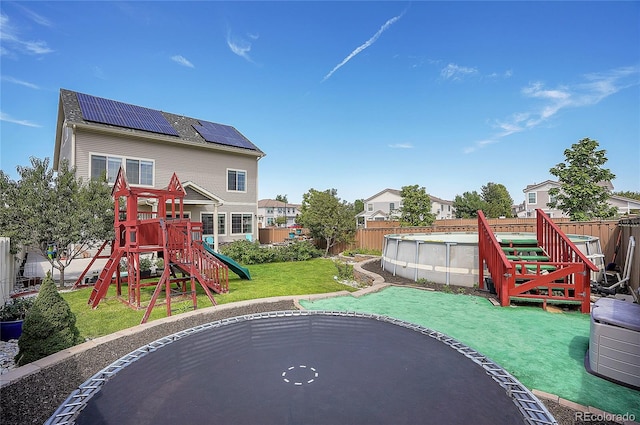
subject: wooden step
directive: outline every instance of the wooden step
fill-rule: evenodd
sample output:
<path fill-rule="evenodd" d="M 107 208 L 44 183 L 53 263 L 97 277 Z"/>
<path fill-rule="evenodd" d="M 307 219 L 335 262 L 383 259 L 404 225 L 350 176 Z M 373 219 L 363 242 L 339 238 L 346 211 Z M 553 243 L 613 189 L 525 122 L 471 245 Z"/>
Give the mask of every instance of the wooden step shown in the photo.
<path fill-rule="evenodd" d="M 535 239 L 502 239 L 499 241 L 501 245 L 513 246 L 518 247 L 516 246 L 531 245 L 538 246 L 538 241 Z"/>
<path fill-rule="evenodd" d="M 558 268 L 552 265 L 540 265 L 539 267 L 542 272 L 542 270 L 549 271 L 554 271 Z M 533 271 L 537 270 L 538 266 L 535 264 L 525 264 L 524 267 L 528 270 L 533 270 Z"/>
<path fill-rule="evenodd" d="M 549 261 L 549 257 L 547 256 L 535 255 L 506 255 L 507 259 L 517 261 Z"/>
<path fill-rule="evenodd" d="M 539 247 L 535 246 L 537 247 L 502 247 L 503 252 L 544 252 L 543 248 Z"/>

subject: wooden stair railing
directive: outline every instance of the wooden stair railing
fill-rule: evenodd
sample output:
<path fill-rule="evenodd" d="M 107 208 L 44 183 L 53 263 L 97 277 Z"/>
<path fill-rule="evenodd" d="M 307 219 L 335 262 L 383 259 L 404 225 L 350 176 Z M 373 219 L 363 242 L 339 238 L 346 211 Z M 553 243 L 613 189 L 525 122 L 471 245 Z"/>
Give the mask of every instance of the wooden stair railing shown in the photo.
<path fill-rule="evenodd" d="M 494 284 L 501 306 L 508 306 L 512 297 L 543 300 L 545 308 L 547 300 L 579 302 L 583 313 L 588 313 L 590 309 L 590 291 L 589 272 L 598 270 L 542 210 L 537 210 L 536 240 L 527 241 L 528 246 L 523 246 L 524 241 L 520 241 L 521 245 L 506 240 L 502 241 L 505 246 L 501 245 L 490 228 L 482 212 L 478 211 L 479 271 L 479 286 L 484 289 L 484 265 L 486 264 Z M 525 252 L 529 255 L 519 255 Z"/>

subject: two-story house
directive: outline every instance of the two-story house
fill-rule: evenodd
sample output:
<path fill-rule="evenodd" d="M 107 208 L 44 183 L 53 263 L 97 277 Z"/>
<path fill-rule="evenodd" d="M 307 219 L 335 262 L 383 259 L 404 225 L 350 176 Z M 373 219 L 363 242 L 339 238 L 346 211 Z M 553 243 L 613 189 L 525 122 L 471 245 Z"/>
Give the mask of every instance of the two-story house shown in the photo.
<path fill-rule="evenodd" d="M 553 218 L 568 217 L 562 210 L 552 208 L 547 205 L 553 201 L 553 197 L 549 195 L 550 188 L 560 188 L 561 184 L 557 181 L 547 180 L 543 182 L 527 186 L 523 191 L 525 195 L 525 200 L 523 206 L 519 206 L 517 213 L 517 217 L 535 217 L 535 210 L 539 208 L 543 210 L 548 216 Z M 640 201 L 633 199 L 615 195 L 611 195 L 607 201 L 609 205 L 615 207 L 620 215 L 630 214 L 636 211 L 640 210 Z M 611 182 L 604 182 L 602 183 L 610 192 L 614 189 Z"/>
<path fill-rule="evenodd" d="M 367 228 L 367 221 L 382 221 L 395 220 L 399 219 L 401 214 L 400 209 L 402 206 L 402 198 L 400 190 L 387 188 L 364 200 L 364 210 L 356 216 L 358 225 Z M 445 200 L 429 195 L 431 202 L 431 212 L 435 214 L 436 219 L 447 219 L 455 217 L 455 210 L 453 207 L 453 202 Z"/>
<path fill-rule="evenodd" d="M 258 201 L 258 223 L 259 227 L 270 227 L 278 225 L 278 219 L 280 216 L 285 223 L 281 223 L 282 227 L 289 227 L 294 225 L 296 221 L 296 218 L 300 212 L 300 204 L 287 203 L 271 199 L 263 199 Z"/>
<path fill-rule="evenodd" d="M 266 155 L 234 127 L 133 105 L 72 91 L 60 89 L 53 167 L 56 171 L 64 159 L 76 170 L 76 176 L 87 180 L 105 175 L 112 184 L 121 166 L 125 169 L 128 182 L 133 186 L 165 188 L 175 171 L 185 190 L 185 216 L 203 223 L 204 235 L 214 237 L 215 243 L 232 241 L 238 239 L 257 239 L 257 201 L 258 161 Z M 157 205 L 143 200 L 138 206 L 139 211 L 157 211 Z"/>

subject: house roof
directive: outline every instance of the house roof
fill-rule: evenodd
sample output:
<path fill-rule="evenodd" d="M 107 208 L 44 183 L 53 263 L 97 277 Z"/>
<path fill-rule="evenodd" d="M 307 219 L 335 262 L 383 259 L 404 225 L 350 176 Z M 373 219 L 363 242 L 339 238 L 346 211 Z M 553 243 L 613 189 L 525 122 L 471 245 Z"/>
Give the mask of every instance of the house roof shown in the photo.
<path fill-rule="evenodd" d="M 364 200 L 363 202 L 367 202 L 385 193 L 389 193 L 396 196 L 401 198 L 401 190 L 387 188 Z M 453 202 L 448 200 L 446 200 L 430 195 L 429 194 L 430 200 L 431 202 L 435 202 L 443 204 L 453 204 Z"/>
<path fill-rule="evenodd" d="M 286 203 L 285 203 L 281 201 L 270 199 L 263 199 L 258 201 L 258 208 L 284 208 L 285 206 L 288 208 L 296 208 L 300 207 L 300 204 Z"/>
<path fill-rule="evenodd" d="M 370 197 L 365 199 L 364 202 L 366 202 L 375 198 L 387 192 L 397 196 L 400 197 L 401 197 L 401 191 L 399 190 L 387 188 L 381 191 Z"/>
<path fill-rule="evenodd" d="M 198 119 L 123 103 L 111 100 L 88 95 L 65 89 L 61 89 L 59 103 L 55 153 L 54 154 L 54 167 L 56 167 L 59 159 L 59 152 L 62 135 L 62 126 L 65 122 L 69 125 L 81 126 L 101 131 L 127 133 L 134 136 L 150 138 L 160 141 L 179 143 L 251 155 L 260 158 L 266 155 L 261 150 L 232 126 L 213 123 Z M 127 116 L 121 125 L 110 124 L 93 117 L 90 110 L 83 111 L 79 97 L 88 98 L 109 105 L 117 105 L 134 111 L 129 113 L 134 114 L 134 120 L 127 120 Z M 159 114 L 166 119 L 169 130 L 177 135 L 144 130 L 125 125 L 129 121 L 139 122 L 136 112 L 142 110 L 147 111 L 157 116 Z M 200 133 L 204 131 L 202 126 L 212 125 L 242 141 L 241 146 L 225 143 L 212 136 L 206 136 L 209 141 Z M 86 118 L 91 117 L 93 121 Z"/>
<path fill-rule="evenodd" d="M 540 183 L 535 183 L 526 187 L 523 191 L 525 193 L 531 191 L 531 190 L 540 188 L 547 185 L 559 187 L 561 186 L 560 182 L 552 180 L 546 180 Z M 609 181 L 603 181 L 598 183 L 599 186 L 605 187 L 609 189 L 609 190 L 613 190 L 613 184 Z"/>
<path fill-rule="evenodd" d="M 550 180 L 546 180 L 540 183 L 535 183 L 531 185 L 529 185 L 522 191 L 526 193 L 530 191 L 547 185 L 556 186 L 560 186 L 560 183 L 556 181 Z"/>

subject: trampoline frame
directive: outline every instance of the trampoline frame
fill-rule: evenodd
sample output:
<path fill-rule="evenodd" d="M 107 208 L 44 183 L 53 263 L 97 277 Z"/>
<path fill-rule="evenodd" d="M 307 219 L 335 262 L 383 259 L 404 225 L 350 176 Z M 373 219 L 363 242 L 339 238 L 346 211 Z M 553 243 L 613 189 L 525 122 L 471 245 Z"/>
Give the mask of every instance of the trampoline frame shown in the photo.
<path fill-rule="evenodd" d="M 512 375 L 490 359 L 470 347 L 443 333 L 405 321 L 386 316 L 368 313 L 321 310 L 287 310 L 252 314 L 228 318 L 196 326 L 170 335 L 143 346 L 122 357 L 95 374 L 72 392 L 45 423 L 47 425 L 75 424 L 75 420 L 91 398 L 99 392 L 107 381 L 122 369 L 139 359 L 167 345 L 193 334 L 203 331 L 245 321 L 294 316 L 306 316 L 319 315 L 367 318 L 390 323 L 418 332 L 442 342 L 482 367 L 488 375 L 502 387 L 522 414 L 525 423 L 540 425 L 558 425 L 556 421 L 541 401 Z"/>

